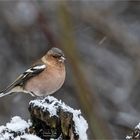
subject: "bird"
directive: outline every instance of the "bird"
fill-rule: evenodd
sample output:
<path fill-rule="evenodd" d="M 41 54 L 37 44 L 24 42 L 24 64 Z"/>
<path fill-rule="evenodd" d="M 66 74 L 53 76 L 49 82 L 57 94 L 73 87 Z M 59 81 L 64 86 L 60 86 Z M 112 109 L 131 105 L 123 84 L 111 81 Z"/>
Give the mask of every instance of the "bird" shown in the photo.
<path fill-rule="evenodd" d="M 33 96 L 42 97 L 46 97 L 46 96 L 54 93 L 61 88 L 65 80 L 66 75 L 65 64 L 65 56 L 62 50 L 58 48 L 54 47 L 52 47 L 42 58 L 37 61 L 28 69 L 23 73 L 17 77 L 17 79 L 3 90 L 0 93 L 0 97 L 3 97 L 10 94 L 19 92 L 28 93 L 32 95 Z"/>

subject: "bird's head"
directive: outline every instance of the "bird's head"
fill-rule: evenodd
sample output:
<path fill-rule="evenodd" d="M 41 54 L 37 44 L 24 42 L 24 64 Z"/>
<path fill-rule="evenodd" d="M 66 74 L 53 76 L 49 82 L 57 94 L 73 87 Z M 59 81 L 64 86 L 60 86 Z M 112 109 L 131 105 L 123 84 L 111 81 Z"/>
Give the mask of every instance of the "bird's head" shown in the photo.
<path fill-rule="evenodd" d="M 48 63 L 52 62 L 51 63 L 53 64 L 58 63 L 63 64 L 65 60 L 65 57 L 63 51 L 58 48 L 53 47 L 53 48 L 50 49 L 45 56 L 44 58 L 43 56 L 43 61 L 45 62 L 46 61 Z"/>

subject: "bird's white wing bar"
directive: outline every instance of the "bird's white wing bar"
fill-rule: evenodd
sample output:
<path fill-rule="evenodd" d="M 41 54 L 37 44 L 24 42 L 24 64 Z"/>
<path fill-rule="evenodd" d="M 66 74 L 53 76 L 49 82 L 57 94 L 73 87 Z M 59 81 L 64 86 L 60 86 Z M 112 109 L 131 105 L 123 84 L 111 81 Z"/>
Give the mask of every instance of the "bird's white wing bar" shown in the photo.
<path fill-rule="evenodd" d="M 33 69 L 45 69 L 46 67 L 46 65 L 36 65 L 38 66 L 34 66 Z"/>
<path fill-rule="evenodd" d="M 46 65 L 34 65 L 36 66 L 29 68 L 31 69 L 26 70 L 25 73 L 34 73 L 34 71 L 41 70 L 46 68 Z"/>

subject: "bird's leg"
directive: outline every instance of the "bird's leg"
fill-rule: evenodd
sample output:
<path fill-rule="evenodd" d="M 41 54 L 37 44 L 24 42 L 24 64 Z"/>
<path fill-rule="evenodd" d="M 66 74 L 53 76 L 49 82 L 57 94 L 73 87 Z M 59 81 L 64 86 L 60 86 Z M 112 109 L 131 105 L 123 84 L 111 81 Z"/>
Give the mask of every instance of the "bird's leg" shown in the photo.
<path fill-rule="evenodd" d="M 38 97 L 31 91 L 27 91 L 25 90 L 22 92 L 27 93 L 34 97 Z"/>
<path fill-rule="evenodd" d="M 30 90 L 29 94 L 34 97 L 38 97 L 31 91 Z"/>
<path fill-rule="evenodd" d="M 34 92 L 30 91 L 23 90 L 25 91 L 22 92 L 30 94 L 31 96 L 35 97 L 40 100 L 42 100 L 47 96 L 37 96 Z"/>
<path fill-rule="evenodd" d="M 30 91 L 31 92 L 27 91 L 27 93 L 28 93 L 32 96 L 37 98 L 37 99 L 42 100 L 46 97 L 44 96 L 37 96 L 34 92 Z"/>

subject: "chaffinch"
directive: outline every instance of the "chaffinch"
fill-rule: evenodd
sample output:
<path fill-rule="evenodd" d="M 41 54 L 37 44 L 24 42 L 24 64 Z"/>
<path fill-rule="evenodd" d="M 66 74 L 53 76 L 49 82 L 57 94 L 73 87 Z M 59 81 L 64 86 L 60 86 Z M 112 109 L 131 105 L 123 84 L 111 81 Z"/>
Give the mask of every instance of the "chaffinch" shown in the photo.
<path fill-rule="evenodd" d="M 64 54 L 61 49 L 55 48 L 51 48 L 44 56 L 31 67 L 22 74 L 10 85 L 0 93 L 0 97 L 2 97 L 11 94 L 15 92 L 20 92 L 29 93 L 33 96 L 46 96 L 55 92 L 59 89 L 60 89 L 64 82 L 66 73 L 65 68 L 65 63 L 64 65 L 65 58 Z"/>

